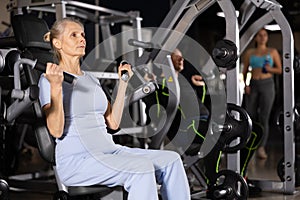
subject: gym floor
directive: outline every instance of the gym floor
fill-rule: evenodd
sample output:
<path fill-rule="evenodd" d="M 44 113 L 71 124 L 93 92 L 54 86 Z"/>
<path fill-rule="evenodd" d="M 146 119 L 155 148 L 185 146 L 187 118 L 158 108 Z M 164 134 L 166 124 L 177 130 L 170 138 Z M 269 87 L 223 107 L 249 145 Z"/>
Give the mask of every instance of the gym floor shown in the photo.
<path fill-rule="evenodd" d="M 277 173 L 277 166 L 278 162 L 282 157 L 282 150 L 283 146 L 281 137 L 280 133 L 274 131 L 273 136 L 271 132 L 269 143 L 267 146 L 268 158 L 265 160 L 258 159 L 254 154 L 252 161 L 249 163 L 248 174 L 249 179 L 262 180 L 279 180 Z M 50 189 L 46 192 L 42 190 L 37 192 L 17 190 L 13 189 L 15 190 L 10 192 L 10 200 L 19 200 L 23 199 L 38 200 L 51 200 L 53 195 L 54 191 Z M 39 169 L 46 169 L 48 166 L 39 156 L 35 149 L 31 149 L 32 154 L 29 159 L 24 156 L 23 160 L 20 164 L 20 172 L 26 172 Z M 284 195 L 278 192 L 263 192 L 255 197 L 251 197 L 248 199 L 253 200 L 293 200 L 300 199 L 300 193 L 297 192 L 293 195 Z M 122 199 L 122 195 L 121 192 L 115 192 L 102 199 L 109 200 L 113 200 Z"/>

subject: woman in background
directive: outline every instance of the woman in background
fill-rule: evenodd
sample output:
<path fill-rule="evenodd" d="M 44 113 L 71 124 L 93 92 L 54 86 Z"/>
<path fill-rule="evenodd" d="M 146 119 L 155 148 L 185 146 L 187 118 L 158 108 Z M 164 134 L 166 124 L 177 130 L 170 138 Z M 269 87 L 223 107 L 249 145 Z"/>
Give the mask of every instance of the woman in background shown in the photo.
<path fill-rule="evenodd" d="M 251 119 L 259 123 L 263 126 L 264 132 L 262 140 L 260 146 L 257 151 L 257 156 L 262 159 L 267 159 L 267 154 L 265 150 L 265 145 L 266 145 L 269 133 L 269 118 L 275 97 L 275 89 L 274 85 L 273 74 L 282 74 L 282 65 L 280 56 L 278 52 L 275 48 L 271 48 L 267 46 L 268 38 L 268 33 L 265 29 L 261 29 L 255 36 L 255 48 L 249 49 L 245 54 L 243 61 L 244 68 L 243 73 L 245 84 L 245 94 L 246 99 L 245 104 L 246 109 L 250 115 Z M 249 86 L 246 83 L 247 75 L 249 71 L 251 65 L 251 78 Z"/>

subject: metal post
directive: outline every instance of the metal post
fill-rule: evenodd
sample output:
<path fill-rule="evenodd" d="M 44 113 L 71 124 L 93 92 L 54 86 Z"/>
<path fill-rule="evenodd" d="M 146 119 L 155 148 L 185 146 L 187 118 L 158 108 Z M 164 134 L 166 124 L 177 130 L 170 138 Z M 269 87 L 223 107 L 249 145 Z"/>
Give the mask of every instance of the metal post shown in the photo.
<path fill-rule="evenodd" d="M 283 53 L 283 87 L 284 89 L 283 93 L 284 101 L 283 109 L 284 121 L 284 151 L 285 175 L 284 192 L 287 194 L 293 194 L 295 191 L 295 153 L 294 130 L 294 124 L 295 116 L 294 109 L 295 105 L 294 98 L 294 71 L 293 67 L 294 55 L 294 43 L 293 34 L 290 27 L 288 22 L 279 8 L 278 7 L 270 12 L 281 29 L 283 41 L 282 42 L 283 45 L 282 49 Z"/>
<path fill-rule="evenodd" d="M 295 105 L 294 100 L 294 73 L 293 69 L 294 49 L 294 43 L 293 34 L 290 25 L 281 11 L 281 6 L 277 2 L 272 0 L 268 1 L 262 0 L 251 0 L 253 4 L 260 8 L 268 10 L 268 12 L 249 27 L 247 31 L 245 32 L 241 38 L 241 52 L 243 52 L 250 41 L 257 32 L 265 25 L 269 23 L 274 20 L 280 26 L 282 34 L 283 68 L 283 85 L 284 111 L 283 109 L 284 117 L 284 164 L 285 162 L 284 177 L 285 181 L 281 182 L 277 181 L 261 180 L 255 180 L 254 183 L 263 190 L 270 191 L 282 192 L 286 194 L 295 194 L 295 153 L 294 130 L 294 121 L 295 117 L 294 108 Z"/>
<path fill-rule="evenodd" d="M 59 2 L 61 3 L 54 4 L 56 5 L 55 10 L 56 8 L 56 20 L 60 20 L 66 17 L 66 3 L 63 1 Z"/>
<path fill-rule="evenodd" d="M 236 44 L 237 48 L 237 52 L 239 52 L 239 31 L 237 18 L 234 6 L 233 5 L 228 3 L 228 1 L 224 0 L 219 0 L 218 3 L 224 13 L 225 17 L 226 27 L 226 34 L 225 38 L 232 41 Z M 235 68 L 231 70 L 227 70 L 226 86 L 227 94 L 227 103 L 232 103 L 237 105 L 241 105 L 239 91 L 239 79 L 238 77 L 240 68 L 239 65 L 239 58 L 236 63 L 236 67 Z M 239 151 L 235 154 L 228 154 L 227 157 L 228 162 L 227 163 L 228 169 L 234 170 L 235 171 L 239 173 L 240 171 L 240 156 Z M 238 143 L 240 141 L 233 141 L 234 143 Z"/>

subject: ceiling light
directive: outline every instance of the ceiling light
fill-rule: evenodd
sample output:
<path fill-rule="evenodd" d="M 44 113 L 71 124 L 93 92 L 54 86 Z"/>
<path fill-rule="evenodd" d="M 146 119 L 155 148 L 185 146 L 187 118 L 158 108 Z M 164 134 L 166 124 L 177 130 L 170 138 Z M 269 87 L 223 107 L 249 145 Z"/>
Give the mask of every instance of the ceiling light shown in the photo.
<path fill-rule="evenodd" d="M 217 14 L 216 15 L 220 17 L 225 17 L 224 12 L 217 12 Z M 235 11 L 236 13 L 237 18 L 239 15 L 239 11 Z"/>
<path fill-rule="evenodd" d="M 265 25 L 264 28 L 271 31 L 277 31 L 281 30 L 280 26 L 277 24 L 273 24 L 269 25 Z"/>

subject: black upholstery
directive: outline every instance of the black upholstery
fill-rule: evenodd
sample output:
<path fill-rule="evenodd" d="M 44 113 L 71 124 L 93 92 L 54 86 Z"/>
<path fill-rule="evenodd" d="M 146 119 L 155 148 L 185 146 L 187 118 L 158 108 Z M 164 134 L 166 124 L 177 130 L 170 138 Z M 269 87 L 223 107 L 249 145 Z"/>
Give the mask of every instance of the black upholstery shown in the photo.
<path fill-rule="evenodd" d="M 21 52 L 21 58 L 28 58 L 33 60 L 37 60 L 41 63 L 45 64 L 48 62 L 54 62 L 53 55 L 50 43 L 44 41 L 44 36 L 49 30 L 48 26 L 44 20 L 36 17 L 32 15 L 14 15 L 11 21 L 13 30 L 18 46 L 18 48 Z M 35 80 L 38 80 L 39 76 L 40 76 L 41 72 L 34 70 L 32 75 Z"/>
<path fill-rule="evenodd" d="M 48 32 L 49 31 L 48 26 L 45 21 L 34 16 L 30 15 L 15 15 L 14 17 L 13 15 L 12 23 L 14 34 L 20 50 L 23 50 L 27 48 L 38 48 L 46 49 L 50 50 L 51 48 L 49 43 L 44 42 L 43 38 L 44 34 Z"/>

